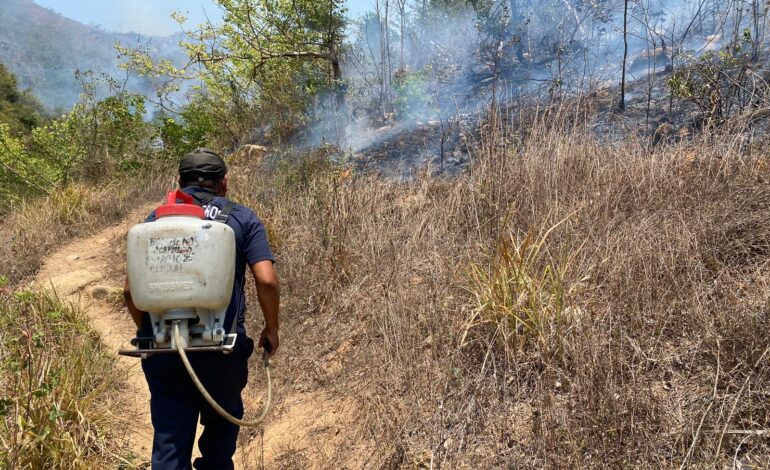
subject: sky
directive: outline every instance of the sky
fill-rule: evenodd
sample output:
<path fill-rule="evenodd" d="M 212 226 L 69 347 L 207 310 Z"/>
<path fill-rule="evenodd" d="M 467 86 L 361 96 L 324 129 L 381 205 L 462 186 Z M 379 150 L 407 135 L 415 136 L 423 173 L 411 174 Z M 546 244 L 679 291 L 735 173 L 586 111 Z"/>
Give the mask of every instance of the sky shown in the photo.
<path fill-rule="evenodd" d="M 179 32 L 179 26 L 169 16 L 172 11 L 181 11 L 185 13 L 189 24 L 196 25 L 205 22 L 207 16 L 213 20 L 218 19 L 220 10 L 213 0 L 55 0 L 34 0 L 37 4 L 51 9 L 67 17 L 88 25 L 97 25 L 106 30 L 117 32 L 136 32 L 145 34 L 162 36 Z M 346 0 L 350 16 L 356 17 L 373 8 L 375 0 Z"/>

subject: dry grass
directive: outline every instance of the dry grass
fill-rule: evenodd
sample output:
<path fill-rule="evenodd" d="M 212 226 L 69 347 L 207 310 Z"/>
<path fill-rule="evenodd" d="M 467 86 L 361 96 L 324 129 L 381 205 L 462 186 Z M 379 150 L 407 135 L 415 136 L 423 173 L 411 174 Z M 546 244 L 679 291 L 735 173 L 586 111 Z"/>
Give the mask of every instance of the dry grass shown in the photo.
<path fill-rule="evenodd" d="M 119 383 L 112 354 L 104 350 L 98 335 L 92 330 L 85 315 L 51 295 L 26 292 L 0 292 L 0 390 L 2 394 L 0 405 L 0 467 L 11 469 L 65 469 L 116 468 L 125 461 L 121 456 L 120 440 L 114 425 L 117 402 L 113 399 Z"/>
<path fill-rule="evenodd" d="M 391 184 L 364 176 L 349 179 L 333 168 L 319 168 L 300 179 L 259 168 L 239 168 L 234 175 L 235 198 L 252 207 L 265 220 L 278 257 L 284 289 L 284 348 L 276 368 L 283 390 L 327 389 L 358 400 L 360 416 L 350 433 L 374 444 L 371 465 L 459 468 L 619 468 L 724 467 L 738 461 L 770 466 L 765 429 L 770 429 L 768 329 L 770 190 L 766 151 L 748 156 L 737 139 L 718 135 L 649 153 L 640 142 L 606 145 L 575 124 L 580 113 L 562 112 L 533 117 L 529 126 L 506 130 L 492 121 L 484 127 L 472 171 L 456 180 L 423 177 L 409 183 Z M 323 367 L 340 348 L 346 351 L 339 367 Z M 343 451 L 329 459 L 341 464 L 348 458 Z"/>
<path fill-rule="evenodd" d="M 103 349 L 103 345 L 84 314 L 68 304 L 48 294 L 12 290 L 36 272 L 46 254 L 76 237 L 91 234 L 121 219 L 138 204 L 157 199 L 169 182 L 161 170 L 128 180 L 120 180 L 98 187 L 71 185 L 43 199 L 34 200 L 8 214 L 0 231 L 0 367 L 0 468 L 17 469 L 55 468 L 59 469 L 134 468 L 135 464 L 123 447 L 125 430 L 117 429 L 115 417 L 119 412 L 116 389 L 120 381 L 112 353 Z"/>
<path fill-rule="evenodd" d="M 5 216 L 3 225 L 0 229 L 0 274 L 14 285 L 35 273 L 46 254 L 75 237 L 94 233 L 112 223 L 119 222 L 131 209 L 149 200 L 156 200 L 169 185 L 168 172 L 158 169 L 96 186 L 74 184 L 55 192 L 49 197 L 32 200 Z"/>

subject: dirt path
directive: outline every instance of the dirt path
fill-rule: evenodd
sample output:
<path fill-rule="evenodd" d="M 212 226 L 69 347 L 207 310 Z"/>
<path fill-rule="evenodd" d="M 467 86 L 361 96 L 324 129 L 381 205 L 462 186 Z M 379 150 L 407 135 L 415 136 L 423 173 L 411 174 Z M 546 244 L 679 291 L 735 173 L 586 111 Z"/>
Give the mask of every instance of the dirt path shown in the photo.
<path fill-rule="evenodd" d="M 337 397 L 321 389 L 299 391 L 285 390 L 279 359 L 274 363 L 275 383 L 275 404 L 262 435 L 256 430 L 242 430 L 238 453 L 233 457 L 237 468 L 249 469 L 266 468 L 364 468 L 372 448 L 358 444 L 345 432 L 354 406 L 351 400 Z M 123 272 L 123 266 L 116 270 L 111 266 L 122 252 L 127 231 L 134 224 L 141 221 L 151 208 L 144 207 L 131 213 L 122 223 L 108 228 L 93 236 L 69 244 L 47 257 L 35 281 L 39 289 L 55 288 L 57 294 L 83 307 L 109 349 L 115 352 L 128 347 L 136 329 L 127 313 L 121 306 L 123 277 L 112 274 Z M 138 359 L 119 356 L 118 365 L 124 372 L 123 402 L 127 408 L 118 414 L 119 426 L 127 431 L 126 444 L 136 468 L 148 468 L 152 445 L 152 429 L 149 412 L 149 393 Z M 263 396 L 261 368 L 253 371 L 259 385 L 251 386 L 243 394 L 248 417 L 261 409 Z M 193 457 L 199 455 L 196 444 Z"/>
<path fill-rule="evenodd" d="M 121 280 L 109 278 L 111 261 L 123 242 L 127 229 L 147 212 L 144 208 L 128 216 L 123 223 L 108 228 L 94 236 L 68 244 L 47 257 L 35 281 L 39 288 L 48 289 L 53 287 L 57 294 L 83 307 L 109 350 L 114 352 L 127 347 L 135 332 L 135 327 L 127 314 L 114 306 L 116 298 L 120 298 L 122 291 Z M 115 417 L 124 421 L 119 423 L 120 428 L 127 430 L 126 444 L 138 468 L 144 466 L 148 460 L 152 446 L 152 429 L 149 413 L 149 392 L 141 370 L 140 362 L 136 359 L 119 356 L 118 365 L 125 373 L 122 402 L 129 408 Z"/>

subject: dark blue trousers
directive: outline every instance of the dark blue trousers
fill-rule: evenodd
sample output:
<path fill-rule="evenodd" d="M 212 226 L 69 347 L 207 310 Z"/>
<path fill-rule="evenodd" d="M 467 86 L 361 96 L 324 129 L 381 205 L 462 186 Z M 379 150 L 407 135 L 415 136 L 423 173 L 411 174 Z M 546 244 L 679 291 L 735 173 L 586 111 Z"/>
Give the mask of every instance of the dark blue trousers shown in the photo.
<path fill-rule="evenodd" d="M 177 354 L 154 354 L 141 362 L 151 395 L 151 415 L 154 432 L 152 456 L 152 470 L 221 469 L 233 469 L 232 457 L 235 453 L 239 428 L 222 418 L 205 400 L 195 386 Z M 247 338 L 237 343 L 231 355 L 209 352 L 192 352 L 187 354 L 195 371 L 210 394 L 224 409 L 237 418 L 242 418 L 244 412 L 241 393 L 247 382 L 248 376 L 247 362 L 254 348 L 253 340 Z M 190 466 L 198 418 L 204 427 L 198 445 L 202 456 Z"/>

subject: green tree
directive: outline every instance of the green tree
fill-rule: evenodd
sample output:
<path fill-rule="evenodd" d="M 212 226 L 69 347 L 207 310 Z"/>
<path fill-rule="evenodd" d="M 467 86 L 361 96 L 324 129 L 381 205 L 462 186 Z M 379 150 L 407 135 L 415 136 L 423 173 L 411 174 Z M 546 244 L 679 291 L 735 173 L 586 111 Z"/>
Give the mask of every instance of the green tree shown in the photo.
<path fill-rule="evenodd" d="M 163 144 L 165 157 L 176 158 L 198 147 L 207 146 L 212 141 L 222 141 L 216 125 L 218 119 L 205 95 L 200 94 L 195 96 L 180 112 L 177 117 L 173 117 L 166 112 L 161 112 L 154 118 L 155 124 L 159 130 L 159 134 Z"/>
<path fill-rule="evenodd" d="M 0 63 L 0 121 L 8 125 L 9 132 L 14 135 L 19 135 L 28 133 L 35 127 L 39 125 L 43 122 L 45 113 L 42 106 L 33 95 L 26 91 L 19 90 L 16 77 L 8 71 L 4 65 Z"/>
<path fill-rule="evenodd" d="M 216 0 L 225 12 L 222 25 L 205 24 L 187 34 L 188 40 L 184 43 L 191 61 L 186 68 L 177 69 L 167 62 L 153 62 L 146 51 L 119 49 L 128 59 L 128 66 L 146 75 L 164 76 L 180 79 L 202 79 L 205 84 L 204 91 L 209 94 L 213 112 L 218 107 L 229 108 L 230 119 L 248 123 L 250 128 L 260 125 L 269 125 L 278 136 L 289 134 L 307 121 L 306 111 L 315 96 L 330 91 L 336 95 L 338 105 L 344 102 L 341 61 L 345 22 L 343 0 Z M 177 14 L 176 19 L 183 24 L 187 19 Z M 234 128 L 239 126 L 222 123 Z"/>

